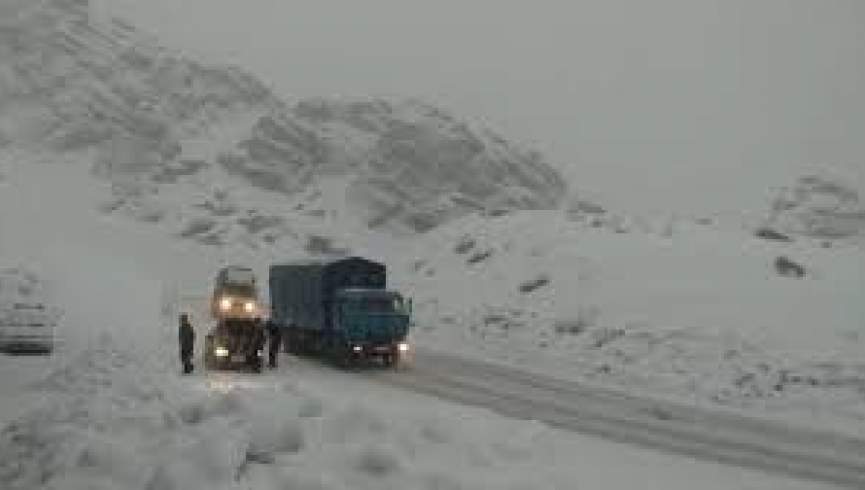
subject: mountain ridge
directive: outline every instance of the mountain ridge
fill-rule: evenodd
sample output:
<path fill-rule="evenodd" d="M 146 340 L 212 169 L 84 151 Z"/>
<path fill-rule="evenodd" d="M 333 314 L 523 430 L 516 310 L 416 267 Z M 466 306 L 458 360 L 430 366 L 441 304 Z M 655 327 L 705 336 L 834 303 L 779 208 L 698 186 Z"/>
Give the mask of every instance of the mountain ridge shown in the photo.
<path fill-rule="evenodd" d="M 559 207 L 568 189 L 563 177 L 536 152 L 512 145 L 489 129 L 471 124 L 419 100 L 311 98 L 289 104 L 256 78 L 235 67 L 207 66 L 161 46 L 120 19 L 96 19 L 87 0 L 52 0 L 33 5 L 7 0 L 2 6 L 10 15 L 0 28 L 0 107 L 7 116 L 0 116 L 0 145 L 92 153 L 96 175 L 109 181 L 128 204 L 147 194 L 153 197 L 176 192 L 170 187 L 185 181 L 196 188 L 219 187 L 226 176 L 273 195 L 274 200 L 295 199 L 317 181 L 333 176 L 345 176 L 345 204 L 366 227 L 421 232 L 468 213 L 492 209 L 553 209 Z"/>

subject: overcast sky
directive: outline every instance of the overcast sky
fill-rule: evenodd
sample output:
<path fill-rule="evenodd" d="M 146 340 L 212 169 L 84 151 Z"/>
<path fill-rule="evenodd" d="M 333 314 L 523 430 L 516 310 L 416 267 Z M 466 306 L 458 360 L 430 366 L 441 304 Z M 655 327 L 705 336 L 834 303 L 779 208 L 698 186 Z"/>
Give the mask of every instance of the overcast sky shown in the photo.
<path fill-rule="evenodd" d="M 340 0 L 101 0 L 168 44 L 214 61 L 240 64 L 286 95 L 420 95 L 464 115 L 485 120 L 512 139 L 534 145 L 574 177 L 576 184 L 618 205 L 639 205 L 645 210 L 693 209 L 704 212 L 758 205 L 768 186 L 783 184 L 815 165 L 832 164 L 865 183 L 865 0 L 519 0 Z"/>

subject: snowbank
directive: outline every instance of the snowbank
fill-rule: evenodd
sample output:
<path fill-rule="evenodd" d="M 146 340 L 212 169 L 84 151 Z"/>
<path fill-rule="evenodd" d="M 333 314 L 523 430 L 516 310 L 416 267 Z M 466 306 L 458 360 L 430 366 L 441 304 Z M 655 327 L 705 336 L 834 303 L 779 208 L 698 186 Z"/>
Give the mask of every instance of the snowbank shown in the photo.
<path fill-rule="evenodd" d="M 445 489 L 526 488 L 574 489 L 627 488 L 690 488 L 697 478 L 703 488 L 816 488 L 811 484 L 799 484 L 757 473 L 683 459 L 560 432 L 531 421 L 511 421 L 482 410 L 459 407 L 393 389 L 307 363 L 294 363 L 280 372 L 256 375 L 217 374 L 182 377 L 168 349 L 148 354 L 127 351 L 106 335 L 30 387 L 44 394 L 40 403 L 0 431 L 0 485 L 5 489 L 91 490 L 96 489 L 188 490 L 203 489 Z"/>

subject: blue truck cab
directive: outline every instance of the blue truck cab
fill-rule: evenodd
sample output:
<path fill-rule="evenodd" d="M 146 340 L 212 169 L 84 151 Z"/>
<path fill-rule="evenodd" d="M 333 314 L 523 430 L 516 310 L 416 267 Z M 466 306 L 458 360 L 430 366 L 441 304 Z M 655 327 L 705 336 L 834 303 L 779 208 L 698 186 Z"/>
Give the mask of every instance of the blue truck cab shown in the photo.
<path fill-rule="evenodd" d="M 411 300 L 407 300 L 398 292 L 387 289 L 386 267 L 382 264 L 359 257 L 350 257 L 328 261 L 306 261 L 271 266 L 269 279 L 271 312 L 271 320 L 282 329 L 287 350 L 295 353 L 324 354 L 340 360 L 352 360 L 378 358 L 386 365 L 395 365 L 409 353 L 407 338 L 411 321 Z"/>
<path fill-rule="evenodd" d="M 393 291 L 358 288 L 349 288 L 338 291 L 335 297 L 332 314 L 336 326 L 345 331 L 347 341 L 354 345 L 367 345 L 371 346 L 389 343 L 395 339 L 403 339 L 407 337 L 410 319 L 410 311 L 408 305 L 400 293 Z"/>

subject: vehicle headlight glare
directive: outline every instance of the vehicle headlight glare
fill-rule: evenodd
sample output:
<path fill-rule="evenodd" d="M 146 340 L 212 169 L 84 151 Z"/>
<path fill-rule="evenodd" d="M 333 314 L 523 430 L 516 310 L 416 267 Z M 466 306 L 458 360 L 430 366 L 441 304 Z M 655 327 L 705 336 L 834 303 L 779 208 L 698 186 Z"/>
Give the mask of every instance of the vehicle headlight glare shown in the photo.
<path fill-rule="evenodd" d="M 410 345 L 406 342 L 399 342 L 397 346 L 399 352 L 408 352 L 410 349 Z"/>
<path fill-rule="evenodd" d="M 229 353 L 228 349 L 224 347 L 217 347 L 214 352 L 217 357 L 226 357 L 230 354 Z"/>
<path fill-rule="evenodd" d="M 356 353 L 358 353 L 362 351 L 363 350 L 362 346 L 356 345 L 352 347 L 352 351 Z"/>
<path fill-rule="evenodd" d="M 232 305 L 231 299 L 229 298 L 222 298 L 220 302 L 220 309 L 224 311 L 230 310 Z"/>
<path fill-rule="evenodd" d="M 255 303 L 250 301 L 245 303 L 244 304 L 244 311 L 248 313 L 251 313 L 255 311 Z"/>

